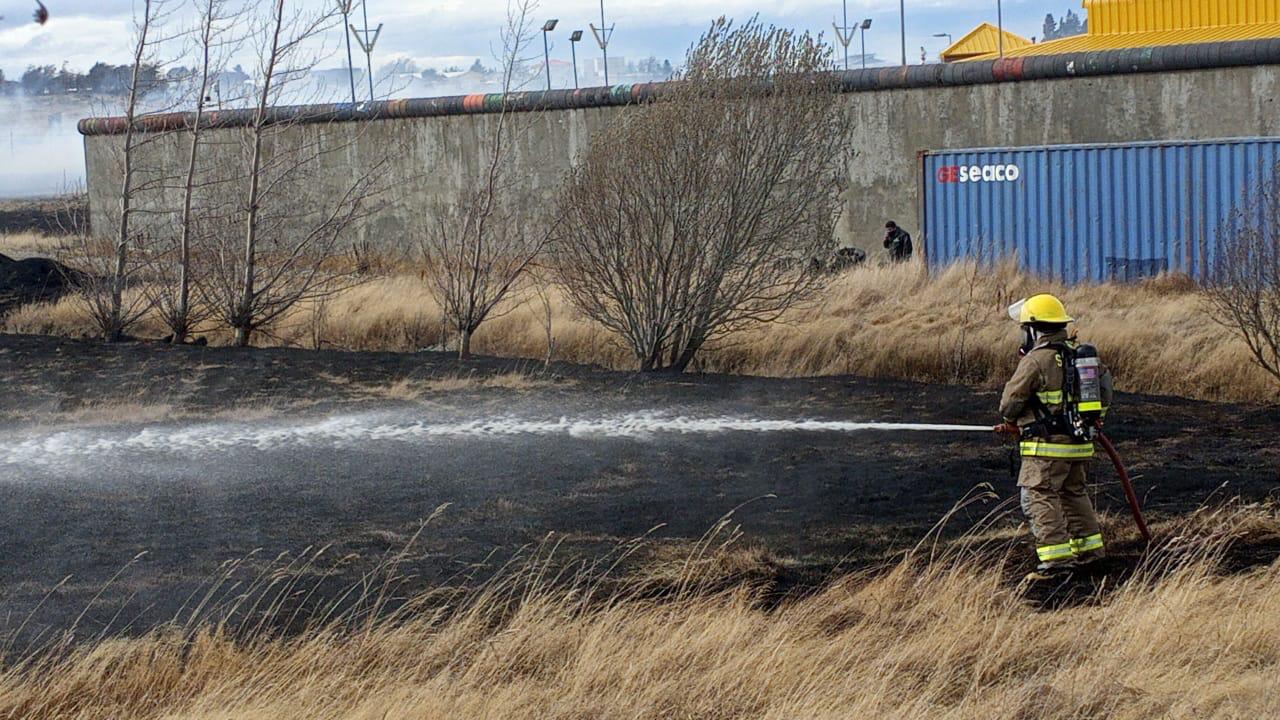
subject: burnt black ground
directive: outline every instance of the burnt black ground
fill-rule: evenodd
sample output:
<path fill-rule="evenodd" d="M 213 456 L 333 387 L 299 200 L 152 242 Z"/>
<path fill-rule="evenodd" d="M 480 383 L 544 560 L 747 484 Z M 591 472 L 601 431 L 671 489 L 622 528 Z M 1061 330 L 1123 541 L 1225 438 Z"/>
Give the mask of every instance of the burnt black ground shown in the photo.
<path fill-rule="evenodd" d="M 24 632 L 63 628 L 84 609 L 107 580 L 139 552 L 146 552 L 90 610 L 84 627 L 134 633 L 168 617 L 224 563 L 256 551 L 262 559 L 332 542 L 326 558 L 354 557 L 335 565 L 323 592 L 335 592 L 402 545 L 436 507 L 450 505 L 424 532 L 402 569 L 414 576 L 411 586 L 433 586 L 473 571 L 480 575 L 523 546 L 562 538 L 560 557 L 594 557 L 651 530 L 659 543 L 690 543 L 734 507 L 746 544 L 767 548 L 780 591 L 819 582 L 834 570 L 882 564 L 913 544 L 975 487 L 988 482 L 1002 501 L 1016 496 L 1008 448 L 986 435 L 785 432 L 768 434 L 666 435 L 647 439 L 530 437 L 422 443 L 373 442 L 353 448 L 279 447 L 184 456 L 100 457 L 68 467 L 0 462 L 0 619 L 12 630 L 60 580 Z M 197 416 L 274 405 L 277 423 L 371 412 L 435 418 L 550 417 L 653 411 L 680 415 L 991 424 L 996 394 L 967 388 L 851 378 L 777 379 L 714 376 L 646 377 L 559 364 L 541 385 L 527 389 L 474 388 L 428 393 L 412 401 L 380 399 L 378 389 L 400 381 L 542 369 L 528 363 L 482 358 L 463 367 L 446 355 L 116 345 L 25 336 L 0 336 L 0 439 L 35 433 L 30 420 L 101 402 L 163 403 Z M 1280 409 L 1122 394 L 1108 431 L 1127 460 L 1152 519 L 1187 513 L 1213 497 L 1273 498 L 1280 487 Z M 1099 502 L 1119 534 L 1128 534 L 1123 496 L 1109 467 L 1095 463 Z M 948 535 L 960 534 L 993 508 L 994 501 L 964 509 L 948 524 Z M 1131 543 L 1117 547 L 1119 558 L 1134 558 L 1138 550 Z M 1024 554 L 1010 568 L 1011 575 L 1030 568 Z M 1258 563 L 1274 560 L 1274 548 L 1259 550 Z M 1016 512 L 1000 524 L 1015 526 Z"/>
<path fill-rule="evenodd" d="M 56 300 L 72 290 L 77 282 L 81 282 L 85 276 L 53 260 L 45 258 L 26 258 L 16 261 L 0 254 L 0 319 L 10 311 L 28 303 Z"/>
<path fill-rule="evenodd" d="M 78 201 L 70 196 L 0 201 L 0 233 L 37 232 L 53 235 L 67 234 L 73 232 L 78 228 L 87 228 L 88 214 L 87 202 Z"/>

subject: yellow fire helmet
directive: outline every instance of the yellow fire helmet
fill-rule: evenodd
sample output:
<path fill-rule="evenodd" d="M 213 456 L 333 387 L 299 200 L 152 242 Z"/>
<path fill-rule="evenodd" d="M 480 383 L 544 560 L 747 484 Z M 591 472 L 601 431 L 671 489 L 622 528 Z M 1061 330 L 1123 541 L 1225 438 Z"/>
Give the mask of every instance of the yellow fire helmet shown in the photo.
<path fill-rule="evenodd" d="M 1038 322 L 1047 323 L 1067 323 L 1075 321 L 1068 314 L 1062 302 L 1053 295 L 1045 294 L 1039 294 L 1020 301 L 1009 307 L 1008 311 L 1011 318 L 1021 324 Z"/>

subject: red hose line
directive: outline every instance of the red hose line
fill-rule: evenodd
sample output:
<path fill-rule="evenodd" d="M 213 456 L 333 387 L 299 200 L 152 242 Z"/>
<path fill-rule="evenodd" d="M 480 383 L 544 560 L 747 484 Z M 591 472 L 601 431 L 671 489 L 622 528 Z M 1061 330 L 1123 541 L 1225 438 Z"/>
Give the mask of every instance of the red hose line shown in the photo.
<path fill-rule="evenodd" d="M 1099 432 L 1097 439 L 1111 460 L 1118 474 L 1134 519 L 1142 536 L 1147 543 L 1151 542 L 1152 537 L 1144 519 L 1139 502 L 1128 473 L 1119 455 L 1111 441 L 1103 434 Z"/>

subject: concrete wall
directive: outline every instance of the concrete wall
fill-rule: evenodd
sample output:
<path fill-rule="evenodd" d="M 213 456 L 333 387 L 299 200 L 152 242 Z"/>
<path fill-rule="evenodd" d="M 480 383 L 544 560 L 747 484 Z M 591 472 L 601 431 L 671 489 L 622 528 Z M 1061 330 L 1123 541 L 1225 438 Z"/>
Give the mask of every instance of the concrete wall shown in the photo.
<path fill-rule="evenodd" d="M 858 120 L 849 141 L 856 150 L 838 233 L 845 242 L 878 251 L 884 221 L 893 218 L 913 232 L 919 227 L 919 153 L 930 150 L 987 147 L 1280 135 L 1280 116 L 1274 103 L 1280 66 L 1270 65 L 861 92 L 845 94 Z M 280 142 L 315 142 L 336 149 L 293 191 L 300 206 L 321 206 L 347 183 L 353 172 L 382 157 L 390 157 L 388 207 L 359 226 L 357 236 L 387 247 L 411 247 L 415 226 L 477 173 L 499 115 L 465 115 L 290 126 Z M 586 149 L 593 132 L 627 109 L 621 106 L 518 114 L 514 116 L 523 127 L 515 148 L 516 167 L 528 177 L 539 197 L 549 200 L 572 158 Z M 85 136 L 88 186 L 95 231 L 109 233 L 117 203 L 119 134 Z M 184 154 L 180 135 L 147 146 L 139 165 L 179 170 Z M 240 130 L 232 128 L 207 131 L 214 155 L 238 152 Z M 175 193 L 151 193 L 143 202 L 148 208 L 176 207 Z"/>

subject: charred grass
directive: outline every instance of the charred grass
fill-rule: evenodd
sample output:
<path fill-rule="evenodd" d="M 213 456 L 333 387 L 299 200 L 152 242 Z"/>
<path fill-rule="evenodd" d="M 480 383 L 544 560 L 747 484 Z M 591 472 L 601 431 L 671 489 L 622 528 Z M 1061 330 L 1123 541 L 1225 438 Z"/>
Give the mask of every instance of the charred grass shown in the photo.
<path fill-rule="evenodd" d="M 230 594 L 239 621 L 212 621 L 217 612 L 196 598 L 185 618 L 133 639 L 105 639 L 79 628 L 0 668 L 0 716 L 32 718 L 338 718 L 433 717 L 576 718 L 595 717 L 804 718 L 1145 718 L 1274 717 L 1280 710 L 1280 600 L 1275 552 L 1238 565 L 1250 548 L 1280 538 L 1280 519 L 1274 507 L 1235 505 L 1160 524 L 1153 548 L 1125 560 L 1125 572 L 1076 584 L 1077 602 L 1053 604 L 1031 597 L 1010 568 L 1011 557 L 1024 549 L 996 535 L 940 547 L 927 542 L 886 568 L 835 578 L 809 594 L 767 603 L 768 554 L 740 548 L 719 527 L 690 549 L 657 548 L 648 571 L 611 583 L 619 559 L 644 550 L 641 541 L 621 544 L 614 556 L 571 570 L 554 570 L 555 543 L 549 541 L 476 588 L 455 587 L 402 598 L 395 575 L 399 555 L 388 556 L 379 576 L 352 589 L 359 599 L 340 613 L 318 608 L 299 632 L 281 633 L 262 617 L 292 613 L 286 599 L 308 593 L 302 578 L 318 575 L 316 558 L 268 563 Z M 213 583 L 232 583 L 235 567 Z"/>

